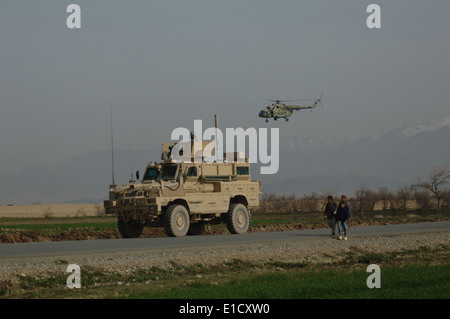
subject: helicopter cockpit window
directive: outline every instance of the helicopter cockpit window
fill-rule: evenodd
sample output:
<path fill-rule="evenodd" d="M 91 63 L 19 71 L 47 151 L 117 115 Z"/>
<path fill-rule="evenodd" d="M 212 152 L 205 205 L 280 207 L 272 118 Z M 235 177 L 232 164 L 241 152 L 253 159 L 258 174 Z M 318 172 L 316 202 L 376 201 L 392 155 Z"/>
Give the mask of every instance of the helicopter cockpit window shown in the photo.
<path fill-rule="evenodd" d="M 158 178 L 159 172 L 156 167 L 148 167 L 144 175 L 143 181 L 145 181 L 154 180 Z"/>
<path fill-rule="evenodd" d="M 197 177 L 197 168 L 196 166 L 193 166 L 189 167 L 189 168 L 186 175 L 188 177 Z"/>

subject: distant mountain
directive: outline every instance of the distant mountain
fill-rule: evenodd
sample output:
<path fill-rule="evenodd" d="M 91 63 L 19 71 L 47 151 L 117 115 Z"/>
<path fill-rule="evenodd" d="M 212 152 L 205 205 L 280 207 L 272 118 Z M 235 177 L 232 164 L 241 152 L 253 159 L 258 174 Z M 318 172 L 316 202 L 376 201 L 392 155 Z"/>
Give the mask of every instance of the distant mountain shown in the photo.
<path fill-rule="evenodd" d="M 262 180 L 264 192 L 271 192 L 300 195 L 315 192 L 351 193 L 361 185 L 374 188 L 384 186 L 396 189 L 403 185 L 415 182 L 418 177 L 427 177 L 433 166 L 450 164 L 450 117 L 413 126 L 396 129 L 376 137 L 363 138 L 356 141 L 337 144 L 311 139 L 288 138 L 280 141 L 280 169 L 276 175 L 259 175 L 259 168 L 257 164 L 252 166 L 252 178 Z M 0 177 L 0 205 L 12 203 L 16 204 L 60 202 L 97 202 L 108 195 L 108 186 L 111 182 L 111 151 L 95 151 L 71 159 L 55 167 L 43 166 L 26 168 Z M 143 170 L 149 161 L 159 161 L 161 148 L 160 147 L 150 150 L 132 151 L 130 160 L 130 151 L 115 150 L 115 180 L 118 185 L 128 182 L 132 170 Z"/>
<path fill-rule="evenodd" d="M 79 202 L 81 198 L 85 202 L 96 202 L 108 196 L 108 187 L 112 182 L 111 159 L 111 151 L 94 151 L 81 156 L 75 157 L 59 165 L 53 167 L 43 166 L 26 168 L 15 172 L 0 176 L 0 204 L 4 205 L 9 203 L 20 204 L 38 202 L 42 203 L 59 202 Z M 157 149 L 131 152 L 131 162 L 130 160 L 130 151 L 115 150 L 115 183 L 124 184 L 131 178 L 131 166 L 134 172 L 139 169 L 142 173 L 149 161 L 160 161 L 160 148 Z"/>
<path fill-rule="evenodd" d="M 331 195 L 351 194 L 362 186 L 369 187 L 376 190 L 379 187 L 383 187 L 388 186 L 392 189 L 398 189 L 403 185 L 396 180 L 391 179 L 366 176 L 300 176 L 278 182 L 267 183 L 263 183 L 263 193 L 270 193 L 290 195 L 297 195 L 310 194 L 314 192 L 318 194 L 333 194 Z"/>
<path fill-rule="evenodd" d="M 292 139 L 280 143 L 280 169 L 276 176 L 259 176 L 263 183 L 265 191 L 269 192 L 302 194 L 314 191 L 319 192 L 339 188 L 350 194 L 361 184 L 373 188 L 384 186 L 395 189 L 403 185 L 415 182 L 418 177 L 426 178 L 434 165 L 444 166 L 450 164 L 450 117 L 410 127 L 396 129 L 378 137 L 363 138 L 351 143 L 333 144 L 320 142 L 309 139 L 305 141 Z"/>

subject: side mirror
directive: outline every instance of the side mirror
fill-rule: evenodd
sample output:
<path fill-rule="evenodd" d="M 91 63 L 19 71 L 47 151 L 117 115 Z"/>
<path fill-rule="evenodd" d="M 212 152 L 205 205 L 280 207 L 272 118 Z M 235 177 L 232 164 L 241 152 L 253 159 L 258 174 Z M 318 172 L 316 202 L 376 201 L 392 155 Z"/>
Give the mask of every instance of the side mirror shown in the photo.
<path fill-rule="evenodd" d="M 140 178 L 139 174 L 139 170 L 137 170 L 135 176 L 136 176 L 136 180 L 139 180 Z"/>

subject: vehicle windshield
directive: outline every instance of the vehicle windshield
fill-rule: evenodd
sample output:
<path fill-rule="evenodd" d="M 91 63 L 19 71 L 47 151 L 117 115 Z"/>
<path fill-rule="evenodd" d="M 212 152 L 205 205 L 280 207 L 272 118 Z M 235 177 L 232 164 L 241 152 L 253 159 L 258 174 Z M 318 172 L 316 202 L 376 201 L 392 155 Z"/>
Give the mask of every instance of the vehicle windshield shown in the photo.
<path fill-rule="evenodd" d="M 147 181 L 156 180 L 158 178 L 159 174 L 159 172 L 156 167 L 148 167 L 144 175 L 143 181 Z"/>
<path fill-rule="evenodd" d="M 166 165 L 162 167 L 161 175 L 161 179 L 164 180 L 175 179 L 175 175 L 177 170 L 177 165 Z"/>

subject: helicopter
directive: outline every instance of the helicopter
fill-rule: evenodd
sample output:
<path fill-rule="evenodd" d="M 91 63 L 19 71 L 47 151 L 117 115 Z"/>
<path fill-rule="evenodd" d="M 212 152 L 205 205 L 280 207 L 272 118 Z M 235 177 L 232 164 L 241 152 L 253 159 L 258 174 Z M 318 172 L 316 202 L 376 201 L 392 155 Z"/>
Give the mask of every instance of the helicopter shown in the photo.
<path fill-rule="evenodd" d="M 269 118 L 273 118 L 275 121 L 279 118 L 284 118 L 286 122 L 289 121 L 289 117 L 292 115 L 294 110 L 297 111 L 304 109 L 314 109 L 319 103 L 323 107 L 321 100 L 323 95 L 323 92 L 318 99 L 313 99 L 291 100 L 272 100 L 266 99 L 266 100 L 274 103 L 268 106 L 264 109 L 259 112 L 259 117 L 266 119 L 266 124 L 269 120 Z M 310 105 L 286 105 L 285 102 L 297 102 L 299 101 L 315 101 Z"/>

